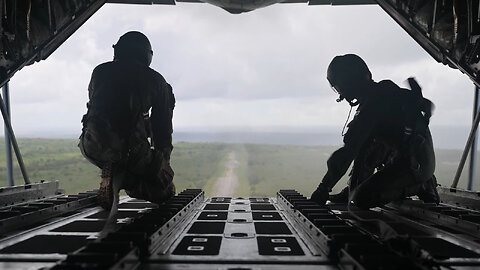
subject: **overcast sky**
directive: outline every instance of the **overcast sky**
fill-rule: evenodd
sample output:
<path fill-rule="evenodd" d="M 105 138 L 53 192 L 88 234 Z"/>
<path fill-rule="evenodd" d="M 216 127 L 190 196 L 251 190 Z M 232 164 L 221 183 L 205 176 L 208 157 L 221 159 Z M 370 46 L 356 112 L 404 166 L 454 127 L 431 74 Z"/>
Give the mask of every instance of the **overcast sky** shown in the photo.
<path fill-rule="evenodd" d="M 112 46 L 124 32 L 131 30 L 143 31 L 150 39 L 154 52 L 152 67 L 163 75 L 173 87 L 177 102 L 174 114 L 174 130 L 233 128 L 249 130 L 289 127 L 293 130 L 323 126 L 332 126 L 341 130 L 349 109 L 348 103 L 335 103 L 336 96 L 331 90 L 325 78 L 327 65 L 336 54 L 355 53 L 360 55 L 369 65 L 375 80 L 390 79 L 402 86 L 406 86 L 405 81 L 409 76 L 415 76 L 423 88 L 424 94 L 436 104 L 432 126 L 454 125 L 469 125 L 471 120 L 473 85 L 466 75 L 436 62 L 378 6 L 350 6 L 346 7 L 310 6 L 303 4 L 279 4 L 244 14 L 232 15 L 217 7 L 206 4 L 179 4 L 175 6 L 144 6 L 107 4 L 103 7 L 46 60 L 22 69 L 10 80 L 13 127 L 19 136 L 42 137 L 53 135 L 79 135 L 81 128 L 80 119 L 86 111 L 87 87 L 92 70 L 96 65 L 112 59 L 113 51 Z"/>

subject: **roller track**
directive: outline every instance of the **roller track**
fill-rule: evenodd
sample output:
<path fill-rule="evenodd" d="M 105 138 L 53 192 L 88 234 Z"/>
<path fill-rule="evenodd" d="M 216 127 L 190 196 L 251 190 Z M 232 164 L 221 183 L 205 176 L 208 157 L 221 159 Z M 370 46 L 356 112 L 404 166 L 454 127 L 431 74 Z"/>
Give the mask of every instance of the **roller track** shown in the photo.
<path fill-rule="evenodd" d="M 1 224 L 8 223 L 0 242 L 0 269 L 246 269 L 465 269 L 475 269 L 480 267 L 480 235 L 473 226 L 453 225 L 454 220 L 471 222 L 478 213 L 476 209 L 451 202 L 456 198 L 449 198 L 449 202 L 436 206 L 413 200 L 407 200 L 366 211 L 353 208 L 348 211 L 346 204 L 317 205 L 295 190 L 280 190 L 275 198 L 230 198 L 222 197 L 206 198 L 202 190 L 185 190 L 164 204 L 158 205 L 127 197 L 122 198 L 115 228 L 106 236 L 98 237 L 108 214 L 94 203 L 95 191 L 72 196 L 58 194 L 24 202 L 15 202 L 1 210 L 6 213 L 9 206 L 12 210 L 12 216 L 0 216 Z M 394 237 L 385 238 L 379 226 L 390 228 L 395 232 Z M 54 206 L 64 210 L 54 211 Z M 22 207 L 28 211 L 16 211 Z"/>

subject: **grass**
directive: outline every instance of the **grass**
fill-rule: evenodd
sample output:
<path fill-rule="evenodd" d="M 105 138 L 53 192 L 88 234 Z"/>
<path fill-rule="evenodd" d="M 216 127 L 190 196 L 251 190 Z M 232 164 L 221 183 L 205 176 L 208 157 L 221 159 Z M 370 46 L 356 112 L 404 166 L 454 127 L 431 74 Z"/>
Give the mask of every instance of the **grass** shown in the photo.
<path fill-rule="evenodd" d="M 240 183 L 234 196 L 274 196 L 279 189 L 295 189 L 308 196 L 318 184 L 326 171 L 326 160 L 337 147 L 315 146 L 304 146 L 206 143 L 189 143 L 181 142 L 174 145 L 171 162 L 175 173 L 174 181 L 179 191 L 189 188 L 203 188 L 206 192 L 207 196 L 211 194 L 215 181 L 225 173 L 225 163 L 230 152 L 235 151 L 239 166 L 234 170 Z M 98 188 L 100 170 L 83 158 L 77 146 L 77 140 L 68 139 L 19 139 L 19 145 L 28 172 L 32 182 L 38 182 L 42 180 L 59 180 L 61 188 L 70 194 Z M 437 166 L 436 173 L 439 183 L 445 186 L 449 186 L 453 179 L 460 159 L 461 151 L 457 150 L 436 150 Z M 7 182 L 4 144 L 0 142 L 0 186 L 6 186 Z M 15 184 L 23 184 L 22 176 L 16 164 L 14 174 Z M 347 177 L 343 177 L 333 191 L 338 191 L 346 185 Z M 465 169 L 458 187 L 465 188 L 467 173 Z M 480 182 L 476 182 L 476 190 L 480 190 Z M 14 156 L 14 164 L 17 163 Z"/>
<path fill-rule="evenodd" d="M 19 139 L 18 142 L 31 182 L 39 182 L 43 180 L 59 180 L 61 188 L 69 194 L 75 194 L 87 190 L 98 189 L 100 169 L 85 160 L 77 146 L 77 140 L 68 139 L 64 140 L 50 139 Z M 210 179 L 215 179 L 222 171 L 221 162 L 227 150 L 227 144 L 205 144 L 177 143 L 172 154 L 171 161 L 175 174 L 175 181 L 178 192 L 187 188 L 203 188 Z M 4 144 L 0 144 L 0 178 L 0 186 L 7 186 L 7 177 Z M 14 179 L 16 185 L 24 183 L 22 175 L 14 157 Z"/>
<path fill-rule="evenodd" d="M 265 196 L 269 197 L 274 196 L 277 191 L 281 189 L 294 189 L 306 195 L 310 195 L 314 189 L 320 182 L 326 171 L 326 162 L 331 153 L 336 149 L 334 147 L 314 146 L 282 146 L 260 145 L 245 145 L 248 153 L 248 163 L 247 174 L 251 189 L 251 196 Z M 336 186 L 334 191 L 339 190 L 346 184 L 346 177 Z"/>
<path fill-rule="evenodd" d="M 251 196 L 251 187 L 250 183 L 248 179 L 248 153 L 246 147 L 243 145 L 235 145 L 234 150 L 237 154 L 237 159 L 239 163 L 238 167 L 234 170 L 238 178 L 239 185 L 236 191 L 235 196 L 242 197 L 247 197 Z"/>
<path fill-rule="evenodd" d="M 202 144 L 192 143 L 178 143 L 174 145 L 174 149 L 172 153 L 171 161 L 172 167 L 175 172 L 175 176 L 174 181 L 178 191 L 188 188 L 203 188 L 210 193 L 211 187 L 207 184 L 213 181 L 220 176 L 223 171 L 222 164 L 228 152 L 228 148 L 226 144 L 216 143 L 206 143 Z"/>
<path fill-rule="evenodd" d="M 241 197 L 245 197 L 250 195 L 250 186 L 248 181 L 246 172 L 247 168 L 246 159 L 247 153 L 244 145 L 238 144 L 225 144 L 226 150 L 223 154 L 224 155 L 221 161 L 218 163 L 217 170 L 214 175 L 214 177 L 210 178 L 206 185 L 203 188 L 207 196 L 212 196 L 214 192 L 213 190 L 216 182 L 219 177 L 225 176 L 226 172 L 225 162 L 228 162 L 228 154 L 235 151 L 235 155 L 238 162 L 238 167 L 234 169 L 234 173 L 238 178 L 238 185 L 235 191 L 234 196 Z"/>
<path fill-rule="evenodd" d="M 202 188 L 207 196 L 211 196 L 214 192 L 214 187 L 216 182 L 218 178 L 224 175 L 225 171 L 224 165 L 227 160 L 229 151 L 230 153 L 230 149 L 227 145 L 223 144 L 222 144 L 224 148 L 223 149 L 222 153 L 217 153 L 216 155 L 221 154 L 216 158 L 218 158 L 215 163 L 214 168 L 212 168 L 212 172 L 208 178 L 206 180 L 204 185 L 198 188 Z M 175 183 L 176 182 L 181 180 L 175 179 Z"/>
<path fill-rule="evenodd" d="M 70 193 L 77 193 L 81 191 L 89 190 L 97 188 L 99 179 L 99 169 L 92 165 L 84 159 L 78 149 L 76 140 L 44 139 L 19 139 L 18 144 L 31 182 L 38 182 L 41 180 L 59 180 L 61 187 Z M 7 186 L 7 177 L 5 155 L 0 155 L 0 186 Z M 15 156 L 13 157 L 14 169 L 13 176 L 16 184 L 23 184 L 23 178 L 18 166 Z M 5 145 L 0 143 L 0 153 L 5 153 Z"/>

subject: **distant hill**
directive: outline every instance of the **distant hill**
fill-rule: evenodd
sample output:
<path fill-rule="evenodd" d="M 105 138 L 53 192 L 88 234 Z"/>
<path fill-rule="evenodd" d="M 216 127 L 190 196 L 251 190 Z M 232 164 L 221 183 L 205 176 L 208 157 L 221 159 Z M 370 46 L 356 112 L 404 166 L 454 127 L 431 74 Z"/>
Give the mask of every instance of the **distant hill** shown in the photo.
<path fill-rule="evenodd" d="M 249 131 L 248 129 L 242 130 L 198 131 L 175 131 L 173 135 L 174 142 L 210 142 L 233 143 L 243 143 L 285 145 L 310 145 L 337 146 L 343 144 L 343 138 L 341 135 L 341 128 L 324 127 L 307 130 L 301 129 L 297 130 L 290 128 L 285 128 L 283 132 L 279 129 L 272 131 Z M 434 142 L 436 148 L 445 149 L 463 149 L 470 131 L 470 127 L 460 126 L 433 126 L 431 130 Z"/>
<path fill-rule="evenodd" d="M 246 127 L 226 128 L 218 128 L 174 129 L 173 138 L 175 142 L 191 142 L 195 143 L 200 142 L 237 143 L 271 144 L 280 145 L 313 145 L 336 146 L 342 144 L 342 127 L 323 126 L 325 127 L 305 127 L 295 128 L 291 127 L 257 128 Z M 463 149 L 470 131 L 470 126 L 440 126 L 431 124 L 431 130 L 436 148 L 445 149 Z M 18 134 L 18 137 L 31 138 L 37 138 L 74 139 L 78 138 L 80 131 L 72 132 L 64 131 L 60 130 L 42 130 L 34 133 L 24 134 Z"/>
<path fill-rule="evenodd" d="M 179 191 L 188 188 L 204 188 L 208 195 L 213 195 L 213 187 L 226 172 L 226 167 L 225 163 L 229 154 L 234 152 L 238 164 L 234 172 L 240 181 L 236 191 L 236 196 L 274 196 L 277 190 L 287 188 L 294 188 L 304 194 L 310 194 L 312 189 L 316 187 L 326 171 L 326 161 L 337 146 L 319 146 L 228 143 L 201 143 L 175 142 L 172 157 L 172 166 L 175 171 L 175 182 Z M 42 180 L 59 180 L 61 187 L 71 194 L 98 188 L 100 170 L 84 159 L 78 149 L 76 139 L 19 139 L 19 144 L 31 180 L 35 182 Z M 451 185 L 461 154 L 461 150 L 454 150 L 436 149 L 437 167 L 436 174 L 440 183 L 447 186 Z M 5 145 L 0 142 L 0 186 L 5 186 L 7 182 L 5 159 Z M 15 182 L 20 185 L 23 181 L 17 165 L 14 172 Z M 334 191 L 341 189 L 346 184 L 347 176 L 339 183 Z M 466 169 L 459 186 L 464 188 L 466 184 Z M 480 183 L 476 183 L 476 189 L 480 191 Z"/>

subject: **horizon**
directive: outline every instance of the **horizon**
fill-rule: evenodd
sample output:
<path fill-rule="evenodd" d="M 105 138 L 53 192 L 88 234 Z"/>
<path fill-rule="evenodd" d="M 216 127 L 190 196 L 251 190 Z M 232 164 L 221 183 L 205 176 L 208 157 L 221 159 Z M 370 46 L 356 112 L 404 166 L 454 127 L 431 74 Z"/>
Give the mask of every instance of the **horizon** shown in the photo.
<path fill-rule="evenodd" d="M 289 127 L 282 127 L 278 126 L 274 127 L 207 127 L 203 128 L 199 127 L 193 128 L 174 128 L 173 137 L 173 142 L 210 143 L 236 143 L 255 144 L 321 146 L 342 146 L 341 127 L 327 125 L 329 126 Z M 430 127 L 436 149 L 457 150 L 463 150 L 471 128 L 470 126 L 437 126 Z M 17 138 L 28 139 L 78 139 L 81 130 L 76 134 L 69 134 L 50 132 L 45 132 L 38 134 L 16 134 Z M 0 136 L 0 140 L 4 140 L 4 136 Z"/>
<path fill-rule="evenodd" d="M 23 68 L 10 81 L 12 126 L 19 137 L 61 137 L 76 138 L 80 133 L 82 116 L 86 111 L 85 105 L 88 100 L 87 88 L 92 70 L 100 63 L 111 61 L 113 53 L 111 45 L 116 43 L 120 35 L 130 30 L 141 31 L 149 37 L 155 53 L 151 67 L 161 73 L 172 86 L 177 101 L 173 120 L 176 131 L 203 129 L 219 130 L 223 127 L 233 131 L 292 130 L 304 132 L 304 126 L 314 130 L 316 126 L 330 126 L 341 131 L 350 107 L 347 103 L 335 103 L 337 96 L 331 89 L 325 77 L 328 64 L 335 55 L 354 53 L 361 56 L 367 63 L 375 81 L 389 79 L 403 87 L 407 87 L 405 79 L 414 75 L 422 87 L 424 96 L 436 104 L 436 111 L 431 120 L 431 127 L 438 125 L 471 125 L 473 86 L 468 76 L 436 61 L 378 6 L 347 6 L 343 7 L 311 6 L 300 4 L 276 5 L 239 15 L 231 15 L 216 7 L 208 5 L 146 6 L 106 4 L 46 59 Z M 355 42 L 343 42 L 346 37 Z"/>

